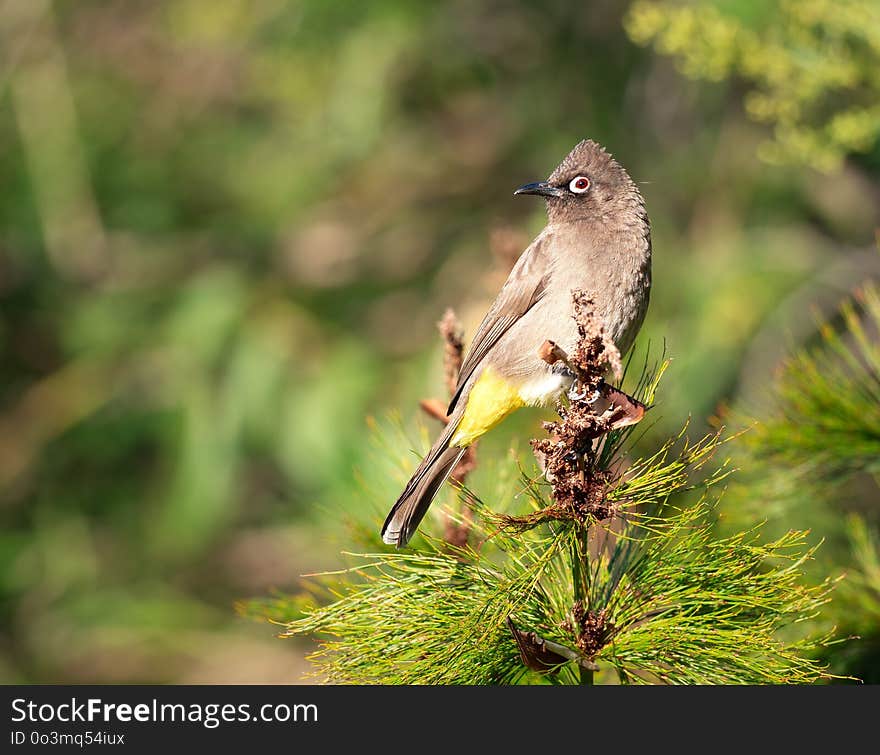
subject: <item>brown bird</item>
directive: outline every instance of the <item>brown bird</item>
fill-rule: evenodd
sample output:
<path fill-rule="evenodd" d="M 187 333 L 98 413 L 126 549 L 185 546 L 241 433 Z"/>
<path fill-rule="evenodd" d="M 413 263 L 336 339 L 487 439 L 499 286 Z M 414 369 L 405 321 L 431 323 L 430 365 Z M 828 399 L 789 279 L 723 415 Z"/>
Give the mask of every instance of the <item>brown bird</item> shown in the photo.
<path fill-rule="evenodd" d="M 539 348 L 549 338 L 570 353 L 575 349 L 578 334 L 572 316 L 572 290 L 582 289 L 593 298 L 596 313 L 622 355 L 630 348 L 647 312 L 651 279 L 651 247 L 650 224 L 641 192 L 623 167 L 597 143 L 587 140 L 578 143 L 546 180 L 519 187 L 513 194 L 533 194 L 545 197 L 549 223 L 517 260 L 508 278 L 479 327 L 461 367 L 457 388 L 448 410 L 450 421 L 416 470 L 387 517 L 381 532 L 384 542 L 402 547 L 410 540 L 436 494 L 468 446 L 512 412 L 525 405 L 548 405 L 570 388 L 574 377 L 562 363 L 549 365 L 539 357 Z"/>

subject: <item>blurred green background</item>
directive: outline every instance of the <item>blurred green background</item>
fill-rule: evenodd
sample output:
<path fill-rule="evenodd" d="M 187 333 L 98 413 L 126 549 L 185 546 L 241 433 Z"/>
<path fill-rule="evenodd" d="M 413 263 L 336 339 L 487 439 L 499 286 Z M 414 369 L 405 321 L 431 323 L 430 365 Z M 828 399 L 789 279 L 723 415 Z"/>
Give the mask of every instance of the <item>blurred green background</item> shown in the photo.
<path fill-rule="evenodd" d="M 880 24 L 875 0 L 800 3 L 733 0 L 684 4 L 689 20 L 677 3 L 457 1 L 447 3 L 256 0 L 1 0 L 0 19 L 0 682 L 293 682 L 304 672 L 303 648 L 234 613 L 235 600 L 297 589 L 301 574 L 330 566 L 345 545 L 344 512 L 362 504 L 357 474 L 373 454 L 367 417 L 396 413 L 417 438 L 418 398 L 443 392 L 435 322 L 450 304 L 471 332 L 517 255 L 545 222 L 541 203 L 511 196 L 515 186 L 544 177 L 578 140 L 589 136 L 605 144 L 642 185 L 654 227 L 654 290 L 640 346 L 671 355 L 653 436 L 677 431 L 688 414 L 699 431 L 723 405 L 760 402 L 783 355 L 813 338 L 817 315 L 831 312 L 853 287 L 880 272 L 874 232 L 880 225 L 880 112 Z M 531 414 L 497 430 L 496 447 L 537 426 Z"/>

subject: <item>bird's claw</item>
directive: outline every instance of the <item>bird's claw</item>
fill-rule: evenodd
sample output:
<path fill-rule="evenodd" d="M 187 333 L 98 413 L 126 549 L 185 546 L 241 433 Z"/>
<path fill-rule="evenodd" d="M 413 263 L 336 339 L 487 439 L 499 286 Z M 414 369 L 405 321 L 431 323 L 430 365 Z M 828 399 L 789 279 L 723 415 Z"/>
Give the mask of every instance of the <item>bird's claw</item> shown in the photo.
<path fill-rule="evenodd" d="M 585 388 L 579 391 L 578 391 L 577 386 L 573 386 L 569 391 L 568 396 L 571 401 L 580 401 L 585 399 L 589 394 L 590 398 L 587 402 L 591 404 L 598 400 L 601 395 L 601 391 L 597 388 L 591 393 Z"/>

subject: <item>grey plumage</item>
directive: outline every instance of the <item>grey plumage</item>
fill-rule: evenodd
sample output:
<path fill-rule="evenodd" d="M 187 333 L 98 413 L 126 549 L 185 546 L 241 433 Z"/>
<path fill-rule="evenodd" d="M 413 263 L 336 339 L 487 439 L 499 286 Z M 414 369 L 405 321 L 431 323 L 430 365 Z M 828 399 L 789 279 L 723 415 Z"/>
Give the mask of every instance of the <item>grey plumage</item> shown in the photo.
<path fill-rule="evenodd" d="M 478 329 L 461 368 L 457 390 L 451 402 L 449 424 L 423 460 L 388 515 L 382 529 L 383 541 L 400 547 L 406 544 L 471 439 L 457 437 L 458 429 L 469 417 L 468 401 L 473 388 L 487 369 L 516 387 L 524 404 L 545 404 L 556 399 L 570 384 L 570 376 L 558 365 L 551 367 L 538 357 L 539 346 L 549 338 L 569 352 L 576 346 L 577 330 L 572 318 L 571 291 L 580 288 L 592 295 L 597 314 L 622 354 L 630 348 L 647 312 L 651 280 L 651 241 L 649 220 L 641 193 L 623 167 L 597 143 L 587 140 L 579 143 L 545 181 L 521 187 L 516 193 L 540 194 L 547 199 L 548 225 L 522 254 Z"/>

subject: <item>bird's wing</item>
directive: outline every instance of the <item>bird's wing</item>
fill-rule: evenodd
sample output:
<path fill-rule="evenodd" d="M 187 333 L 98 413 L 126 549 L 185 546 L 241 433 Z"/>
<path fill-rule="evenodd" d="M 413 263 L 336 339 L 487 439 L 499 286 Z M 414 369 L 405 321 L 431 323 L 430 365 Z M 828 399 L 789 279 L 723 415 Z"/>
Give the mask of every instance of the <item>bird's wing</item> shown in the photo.
<path fill-rule="evenodd" d="M 542 233 L 525 251 L 514 266 L 508 278 L 478 329 L 460 369 L 456 391 L 446 413 L 451 414 L 467 382 L 484 357 L 503 334 L 535 305 L 545 293 L 549 276 L 549 258 L 546 248 L 550 241 L 548 234 Z"/>

